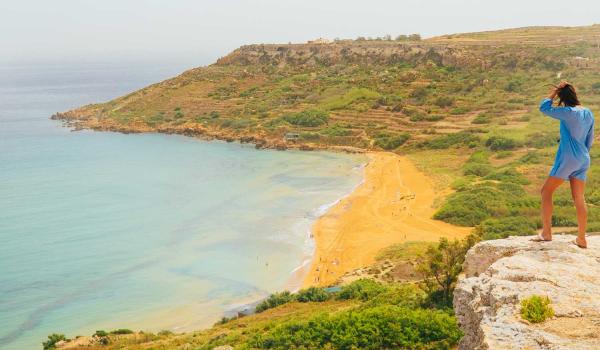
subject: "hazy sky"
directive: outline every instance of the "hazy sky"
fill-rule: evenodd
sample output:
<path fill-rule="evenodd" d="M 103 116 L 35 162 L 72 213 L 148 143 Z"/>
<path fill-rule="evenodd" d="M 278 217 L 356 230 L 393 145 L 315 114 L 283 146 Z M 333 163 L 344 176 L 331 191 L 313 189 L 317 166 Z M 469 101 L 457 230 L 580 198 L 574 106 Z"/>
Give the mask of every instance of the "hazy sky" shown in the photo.
<path fill-rule="evenodd" d="M 424 36 L 534 25 L 585 25 L 600 23 L 600 0 L 545 1 L 515 0 L 372 0 L 365 1 L 347 0 L 123 0 L 0 0 L 0 61 L 89 60 L 136 59 L 153 60 L 179 60 L 207 64 L 242 44 L 302 42 L 317 37 L 336 38 L 354 38 L 358 36 L 380 36 L 388 34 L 420 33 Z"/>

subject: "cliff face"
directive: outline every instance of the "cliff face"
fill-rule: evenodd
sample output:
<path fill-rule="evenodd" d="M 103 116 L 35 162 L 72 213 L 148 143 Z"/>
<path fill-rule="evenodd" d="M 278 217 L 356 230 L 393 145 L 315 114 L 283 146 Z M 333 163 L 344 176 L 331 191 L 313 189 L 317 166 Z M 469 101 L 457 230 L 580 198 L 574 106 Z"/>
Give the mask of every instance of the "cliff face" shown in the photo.
<path fill-rule="evenodd" d="M 600 349 L 600 236 L 588 238 L 588 249 L 581 249 L 570 243 L 575 237 L 570 235 L 557 235 L 552 242 L 532 242 L 530 237 L 516 237 L 479 243 L 468 252 L 465 263 L 465 276 L 459 280 L 454 296 L 454 305 L 458 321 L 465 334 L 460 344 L 460 349 Z M 520 318 L 520 301 L 532 295 L 549 296 L 556 316 L 539 324 L 530 324 Z"/>
<path fill-rule="evenodd" d="M 455 44 L 424 42 L 363 41 L 365 42 L 342 41 L 330 44 L 292 44 L 282 45 L 268 44 L 243 46 L 217 61 L 217 65 L 271 65 L 280 67 L 291 66 L 310 66 L 344 64 L 388 64 L 409 63 L 416 64 L 430 61 L 440 65 L 449 66 L 484 68 L 489 65 L 489 61 L 483 59 L 484 55 L 478 55 L 476 50 L 465 50 L 462 46 Z"/>

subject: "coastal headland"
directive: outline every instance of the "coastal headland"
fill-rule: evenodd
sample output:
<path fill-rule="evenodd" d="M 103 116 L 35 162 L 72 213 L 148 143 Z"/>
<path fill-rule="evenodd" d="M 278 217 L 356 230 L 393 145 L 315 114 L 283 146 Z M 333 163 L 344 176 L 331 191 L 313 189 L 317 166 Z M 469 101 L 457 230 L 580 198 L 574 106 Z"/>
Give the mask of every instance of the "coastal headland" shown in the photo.
<path fill-rule="evenodd" d="M 436 242 L 440 237 L 455 238 L 464 238 L 472 229 L 468 227 L 460 227 L 432 219 L 435 210 L 434 202 L 438 195 L 435 191 L 432 181 L 427 175 L 417 169 L 413 163 L 405 157 L 392 153 L 374 152 L 368 153 L 369 161 L 365 168 L 364 181 L 352 194 L 342 199 L 325 214 L 317 220 L 313 227 L 313 233 L 316 245 L 313 261 L 303 283 L 303 287 L 332 285 L 343 274 L 373 263 L 378 252 L 393 244 L 411 241 L 425 241 Z"/>

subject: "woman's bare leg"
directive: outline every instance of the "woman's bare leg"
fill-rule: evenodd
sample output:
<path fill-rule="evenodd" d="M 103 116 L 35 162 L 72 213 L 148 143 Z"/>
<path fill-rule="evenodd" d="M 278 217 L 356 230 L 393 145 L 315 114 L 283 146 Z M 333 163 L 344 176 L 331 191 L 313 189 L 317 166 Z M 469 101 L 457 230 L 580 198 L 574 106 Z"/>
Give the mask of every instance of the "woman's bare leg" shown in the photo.
<path fill-rule="evenodd" d="M 570 178 L 570 184 L 572 197 L 576 208 L 577 219 L 578 223 L 578 236 L 576 240 L 577 244 L 582 247 L 587 247 L 587 243 L 585 235 L 586 231 L 587 221 L 587 209 L 584 196 L 585 190 L 585 181 L 575 178 Z"/>
<path fill-rule="evenodd" d="M 556 189 L 564 182 L 564 180 L 556 177 L 549 176 L 542 187 L 541 192 L 541 206 L 542 226 L 543 226 L 541 235 L 543 239 L 548 240 L 552 240 L 552 235 L 551 231 L 552 223 L 553 201 L 553 194 Z"/>

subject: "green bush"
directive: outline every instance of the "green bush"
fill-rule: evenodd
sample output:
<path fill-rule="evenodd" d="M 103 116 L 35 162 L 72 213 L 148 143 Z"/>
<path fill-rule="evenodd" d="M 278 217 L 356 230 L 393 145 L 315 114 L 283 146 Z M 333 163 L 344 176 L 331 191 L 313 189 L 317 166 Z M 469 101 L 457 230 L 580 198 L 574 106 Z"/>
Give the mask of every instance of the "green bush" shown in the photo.
<path fill-rule="evenodd" d="M 120 335 L 127 334 L 133 334 L 134 332 L 132 330 L 128 329 L 117 329 L 112 331 L 111 330 L 110 334 Z"/>
<path fill-rule="evenodd" d="M 454 98 L 447 96 L 439 96 L 435 99 L 434 104 L 441 108 L 446 107 L 452 106 L 454 103 Z"/>
<path fill-rule="evenodd" d="M 146 122 L 149 126 L 155 126 L 164 122 L 165 121 L 165 117 L 163 112 L 158 112 L 160 113 L 157 113 L 147 119 Z"/>
<path fill-rule="evenodd" d="M 440 238 L 439 242 L 437 246 L 430 246 L 425 253 L 418 258 L 417 272 L 418 270 L 423 278 L 421 285 L 427 293 L 428 300 L 430 304 L 443 307 L 452 307 L 452 296 L 458 277 L 462 270 L 462 266 L 465 259 L 466 252 L 478 241 L 478 237 L 474 235 L 469 235 L 465 240 L 455 240 L 451 241 L 446 238 Z"/>
<path fill-rule="evenodd" d="M 370 299 L 388 290 L 388 288 L 382 284 L 378 282 L 371 279 L 367 279 L 363 278 L 355 281 L 347 285 L 343 286 L 337 295 L 337 299 L 340 300 L 357 299 L 365 301 Z"/>
<path fill-rule="evenodd" d="M 520 201 L 525 194 L 524 190 L 518 184 L 508 184 L 484 182 L 474 185 L 466 186 L 461 190 L 450 195 L 446 201 L 438 211 L 434 214 L 434 218 L 448 222 L 456 225 L 467 226 L 474 226 L 489 218 L 496 217 L 503 217 L 509 215 L 515 202 Z"/>
<path fill-rule="evenodd" d="M 485 177 L 486 180 L 491 180 L 507 182 L 525 185 L 530 182 L 520 173 L 514 168 L 509 167 L 507 168 L 500 169 L 490 174 Z"/>
<path fill-rule="evenodd" d="M 413 122 L 424 121 L 430 121 L 428 122 L 438 121 L 444 119 L 444 117 L 440 115 L 430 115 L 417 114 L 410 116 L 409 120 Z"/>
<path fill-rule="evenodd" d="M 539 323 L 545 321 L 545 320 L 554 316 L 554 311 L 551 305 L 551 302 L 549 298 L 536 295 L 534 295 L 521 301 L 521 309 L 520 313 L 522 318 L 530 322 L 535 323 Z"/>
<path fill-rule="evenodd" d="M 320 133 L 327 136 L 348 136 L 352 134 L 353 133 L 344 126 L 344 125 L 337 123 L 335 123 L 335 124 L 321 131 Z"/>
<path fill-rule="evenodd" d="M 486 141 L 485 145 L 494 151 L 501 150 L 511 150 L 516 148 L 520 146 L 519 142 L 513 139 L 502 136 L 492 136 Z"/>
<path fill-rule="evenodd" d="M 67 339 L 64 334 L 57 334 L 55 333 L 48 336 L 48 340 L 42 343 L 43 347 L 44 350 L 56 349 L 56 344 L 60 341 L 67 340 Z"/>
<path fill-rule="evenodd" d="M 94 334 L 94 336 L 101 337 L 103 337 L 108 336 L 108 332 L 107 332 L 103 330 L 97 330 Z"/>
<path fill-rule="evenodd" d="M 482 177 L 489 175 L 493 171 L 493 167 L 491 165 L 482 163 L 467 163 L 463 168 L 463 174 L 466 175 L 473 175 L 477 176 Z"/>
<path fill-rule="evenodd" d="M 300 290 L 295 296 L 295 299 L 300 302 L 322 302 L 327 300 L 330 298 L 330 294 L 325 289 L 316 287 L 308 287 L 310 288 Z"/>
<path fill-rule="evenodd" d="M 382 134 L 378 135 L 375 140 L 375 144 L 385 150 L 393 150 L 404 144 L 410 137 L 410 135 L 406 133 L 395 135 Z"/>
<path fill-rule="evenodd" d="M 300 126 L 310 127 L 314 127 L 322 125 L 327 123 L 329 119 L 329 115 L 327 112 L 316 110 L 307 110 L 302 112 L 291 114 L 285 115 L 281 118 L 290 124 Z"/>
<path fill-rule="evenodd" d="M 490 218 L 485 220 L 477 227 L 477 231 L 484 240 L 497 239 L 505 238 L 509 236 L 530 235 L 535 234 L 536 226 L 535 222 L 526 217 L 520 216 L 508 216 L 510 217 L 494 218 Z"/>
<path fill-rule="evenodd" d="M 557 145 L 557 137 L 549 133 L 537 132 L 530 135 L 529 136 L 526 142 L 526 146 L 540 149 L 548 147 Z"/>
<path fill-rule="evenodd" d="M 442 311 L 423 309 L 414 310 L 392 305 L 387 305 L 364 309 L 359 309 L 347 311 L 332 315 L 323 314 L 306 321 L 292 321 L 255 335 L 249 345 L 254 348 L 271 349 L 411 349 L 451 349 L 456 345 L 462 334 L 457 325 L 454 317 Z"/>
<path fill-rule="evenodd" d="M 485 114 L 479 114 L 473 119 L 472 123 L 475 124 L 486 124 L 491 122 L 491 118 L 489 115 Z"/>
<path fill-rule="evenodd" d="M 255 311 L 259 313 L 272 308 L 285 304 L 294 300 L 293 295 L 288 291 L 285 291 L 273 294 L 272 294 L 266 299 L 261 302 L 256 306 Z"/>

